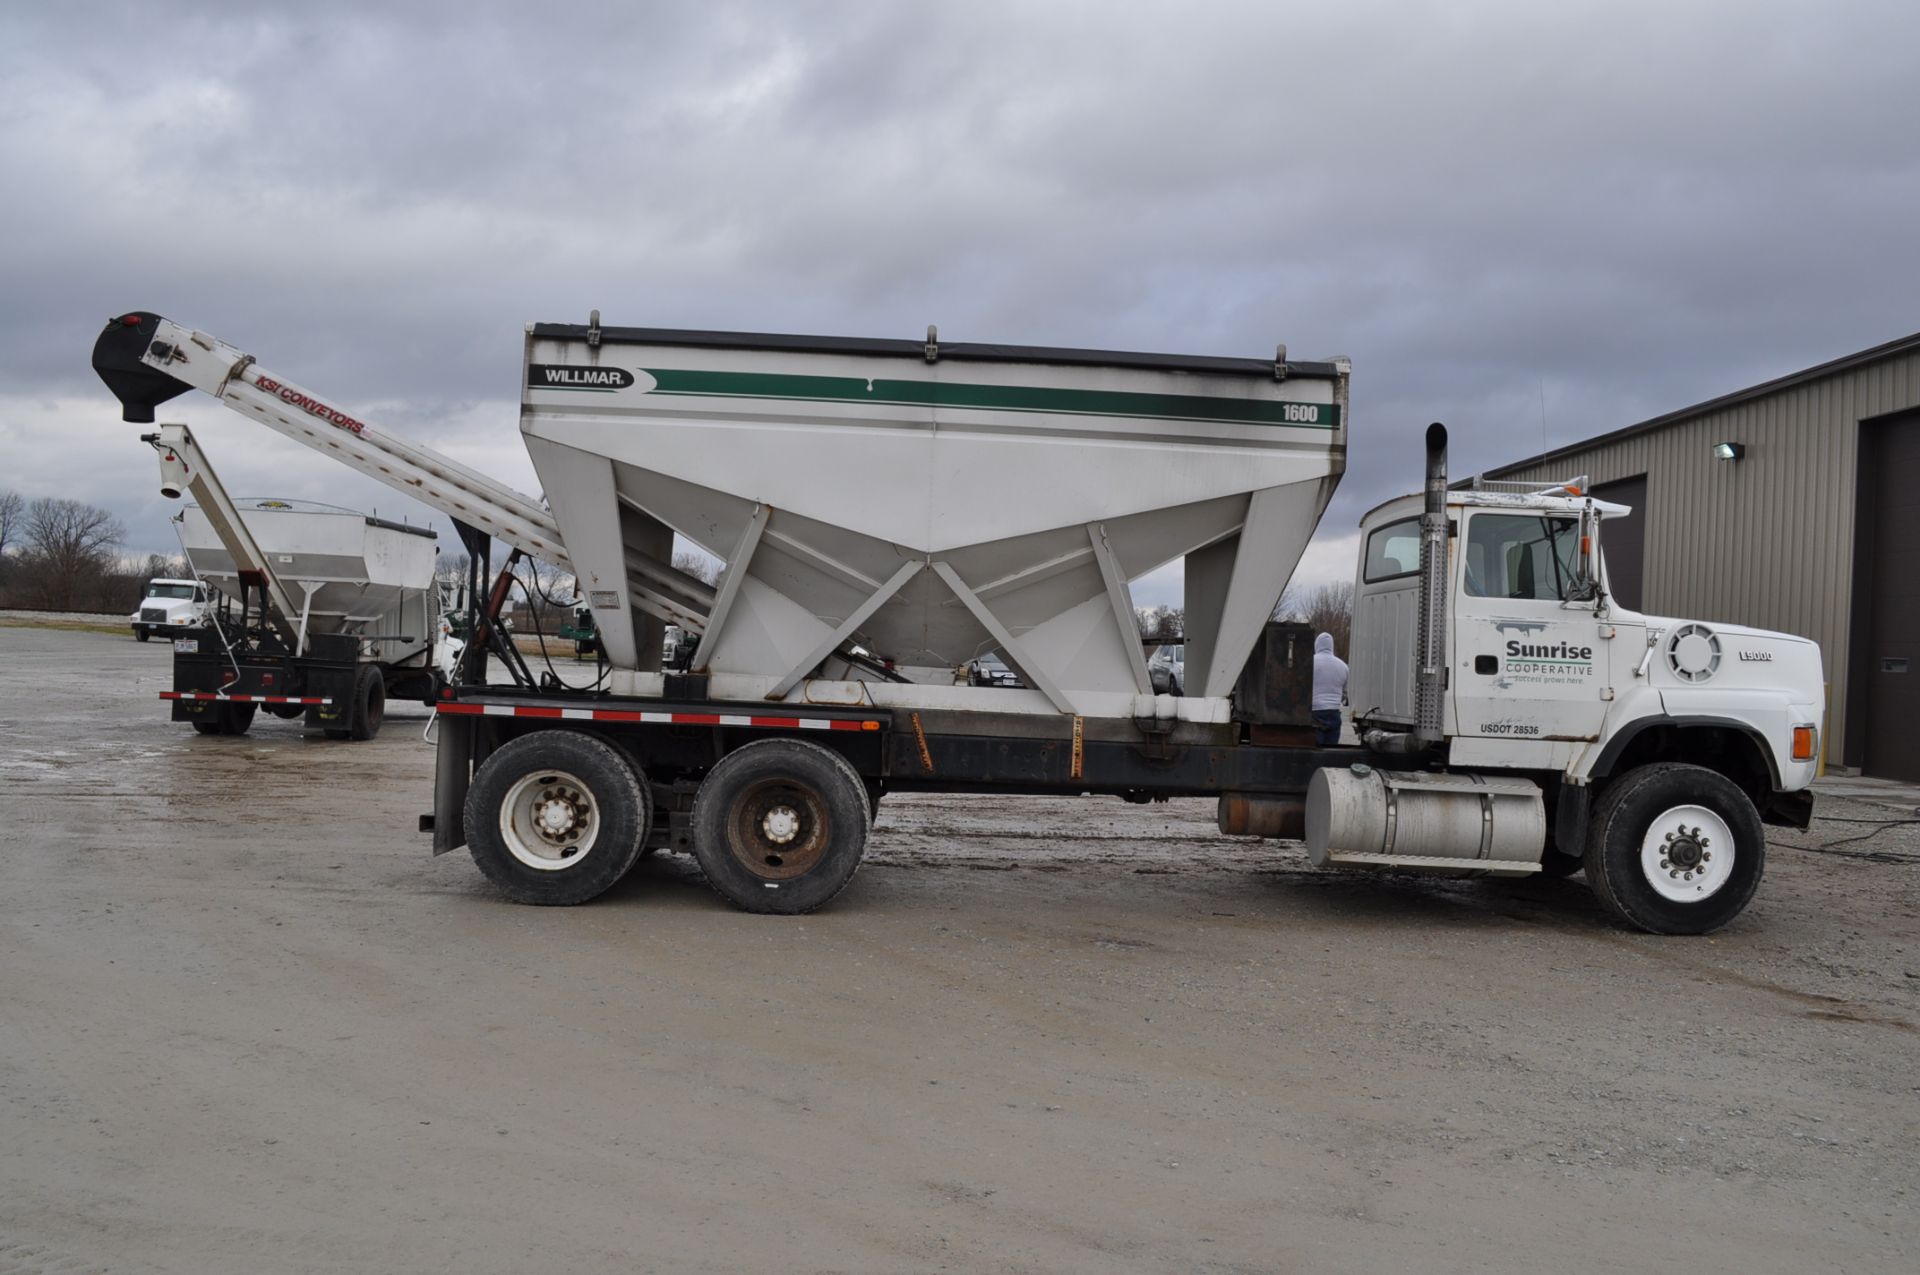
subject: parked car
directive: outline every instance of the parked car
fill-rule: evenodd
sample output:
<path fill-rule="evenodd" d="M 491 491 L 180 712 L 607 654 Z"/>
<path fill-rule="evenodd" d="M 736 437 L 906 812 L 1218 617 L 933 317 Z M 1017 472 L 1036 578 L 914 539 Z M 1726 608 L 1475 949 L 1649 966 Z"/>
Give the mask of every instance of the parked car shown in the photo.
<path fill-rule="evenodd" d="M 1175 644 L 1158 647 L 1148 663 L 1148 670 L 1154 692 L 1158 694 L 1184 695 L 1184 644 Z"/>
<path fill-rule="evenodd" d="M 203 583 L 188 579 L 155 578 L 149 581 L 141 604 L 129 618 L 135 639 L 146 643 L 155 632 L 165 632 L 175 627 L 197 627 L 205 624 L 211 589 Z"/>
<path fill-rule="evenodd" d="M 969 666 L 969 685 L 976 686 L 1018 688 L 1024 685 L 1017 674 L 995 653 L 990 653 L 971 662 Z"/>

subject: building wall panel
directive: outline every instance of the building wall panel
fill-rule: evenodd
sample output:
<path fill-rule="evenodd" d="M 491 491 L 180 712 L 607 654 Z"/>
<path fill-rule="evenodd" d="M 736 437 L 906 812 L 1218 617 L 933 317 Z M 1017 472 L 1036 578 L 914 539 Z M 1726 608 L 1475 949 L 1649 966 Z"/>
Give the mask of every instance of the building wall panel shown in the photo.
<path fill-rule="evenodd" d="M 1920 351 L 1911 351 L 1670 422 L 1649 431 L 1577 448 L 1539 463 L 1494 472 L 1501 478 L 1552 480 L 1582 472 L 1598 483 L 1647 474 L 1645 609 L 1650 614 L 1743 624 L 1801 634 L 1819 642 L 1830 687 L 1828 737 L 1835 764 L 1844 735 L 1853 570 L 1859 421 L 1920 407 Z M 1741 442 L 1748 451 L 1738 463 L 1715 460 L 1711 448 L 1720 441 Z"/>

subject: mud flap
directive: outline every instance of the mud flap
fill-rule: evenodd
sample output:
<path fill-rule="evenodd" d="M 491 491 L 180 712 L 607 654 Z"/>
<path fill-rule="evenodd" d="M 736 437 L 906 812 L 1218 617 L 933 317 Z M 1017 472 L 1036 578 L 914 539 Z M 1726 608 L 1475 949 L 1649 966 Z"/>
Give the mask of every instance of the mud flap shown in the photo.
<path fill-rule="evenodd" d="M 440 715 L 437 725 L 433 814 L 422 820 L 424 831 L 429 825 L 433 835 L 432 852 L 436 856 L 465 845 L 464 808 L 472 773 L 473 743 L 477 722 L 453 715 Z"/>

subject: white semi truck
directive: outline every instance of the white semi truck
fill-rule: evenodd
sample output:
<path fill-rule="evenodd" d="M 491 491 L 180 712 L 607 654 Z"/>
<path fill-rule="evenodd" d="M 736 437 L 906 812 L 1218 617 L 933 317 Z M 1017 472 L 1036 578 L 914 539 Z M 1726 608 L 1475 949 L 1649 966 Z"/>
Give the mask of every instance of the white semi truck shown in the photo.
<path fill-rule="evenodd" d="M 1348 363 L 1185 357 L 989 345 L 680 331 L 539 323 L 526 330 L 521 426 L 547 505 L 377 429 L 208 335 L 140 311 L 109 322 L 94 362 L 132 422 L 191 387 L 451 514 L 479 564 L 490 536 L 572 570 L 597 622 L 605 669 L 588 691 L 486 676 L 508 575 L 470 619 L 465 664 L 441 697 L 433 812 L 421 819 L 437 853 L 463 846 L 508 896 L 532 904 L 581 904 L 613 886 L 649 847 L 690 849 L 721 896 L 751 912 L 804 913 L 831 901 L 857 869 L 880 797 L 891 791 L 1109 794 L 1133 801 L 1214 796 L 1223 834 L 1303 838 L 1316 865 L 1502 878 L 1584 871 L 1600 900 L 1624 922 L 1657 933 L 1706 933 L 1741 913 L 1763 876 L 1765 823 L 1806 826 L 1823 725 L 1819 650 L 1796 636 L 1628 612 L 1609 596 L 1601 544 L 1604 521 L 1623 512 L 1570 484 L 1541 490 L 1447 485 L 1445 429 L 1428 429 L 1425 488 L 1364 518 L 1349 688 L 1360 745 L 1316 748 L 1309 718 L 1311 635 L 1268 618 L 1346 466 Z M 1185 560 L 1184 695 L 1156 694 L 1136 629 L 1129 582 L 1173 560 Z M 676 532 L 726 563 L 716 587 L 671 567 Z M 1018 675 L 1013 685 L 969 685 L 969 664 L 992 652 Z M 689 659 L 663 668 L 661 634 L 671 623 L 695 638 Z"/>
<path fill-rule="evenodd" d="M 194 579 L 155 577 L 148 582 L 141 602 L 129 618 L 131 628 L 137 641 L 146 642 L 155 634 L 169 635 L 189 627 L 196 628 L 203 626 L 213 598 L 212 590 L 206 583 Z"/>

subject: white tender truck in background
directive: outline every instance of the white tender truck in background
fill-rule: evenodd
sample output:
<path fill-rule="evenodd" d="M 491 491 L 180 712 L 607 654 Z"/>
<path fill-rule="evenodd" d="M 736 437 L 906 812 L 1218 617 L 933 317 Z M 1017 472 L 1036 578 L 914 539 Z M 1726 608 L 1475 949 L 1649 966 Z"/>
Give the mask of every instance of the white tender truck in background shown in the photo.
<path fill-rule="evenodd" d="M 1577 489 L 1448 488 L 1445 429 L 1428 429 L 1425 490 L 1366 515 L 1348 688 L 1360 745 L 1316 748 L 1310 719 L 1311 633 L 1268 619 L 1346 466 L 1348 364 L 1139 354 L 919 342 L 540 324 L 526 330 L 521 427 L 547 506 L 381 431 L 209 336 L 142 311 L 110 320 L 93 361 L 133 422 L 190 387 L 452 515 L 479 571 L 496 536 L 516 551 L 468 622 L 464 666 L 440 698 L 432 831 L 436 853 L 465 845 L 485 875 L 523 903 L 579 904 L 611 888 L 650 846 L 690 849 L 717 893 L 750 912 L 805 913 L 833 899 L 857 869 L 879 800 L 887 792 L 1110 794 L 1132 801 L 1216 797 L 1225 834 L 1304 838 L 1315 864 L 1463 876 L 1585 873 L 1599 898 L 1624 922 L 1659 933 L 1705 933 L 1740 913 L 1762 879 L 1765 822 L 1806 826 L 1819 750 L 1823 688 L 1818 648 L 1799 637 L 1629 613 L 1609 597 L 1600 544 L 1610 507 Z M 535 682 L 500 636 L 499 617 L 522 552 L 570 568 L 596 619 L 604 667 L 589 690 Z M 1184 695 L 1155 694 L 1135 620 L 1129 582 L 1178 558 L 1186 566 Z M 726 563 L 716 587 L 671 567 L 676 532 Z M 969 665 L 991 651 L 1018 675 L 1018 686 L 969 685 Z M 696 638 L 680 667 L 663 667 L 661 635 L 670 623 Z M 511 681 L 488 679 L 489 652 L 505 662 Z"/>
<path fill-rule="evenodd" d="M 389 695 L 434 702 L 447 677 L 439 657 L 448 641 L 435 576 L 435 532 L 312 501 L 231 498 L 187 426 L 170 424 L 142 437 L 160 456 L 163 496 L 196 496 L 176 517 L 181 544 L 196 575 L 213 589 L 210 602 L 169 628 L 174 657 L 173 688 L 164 693 L 175 721 L 190 723 L 201 735 L 247 734 L 259 709 L 282 719 L 301 718 L 333 739 L 367 740 L 379 733 Z"/>
<path fill-rule="evenodd" d="M 146 642 L 156 633 L 166 634 L 189 627 L 199 627 L 204 623 L 211 600 L 211 592 L 206 584 L 193 579 L 154 578 L 148 582 L 142 601 L 129 618 L 134 637 L 141 642 Z"/>

